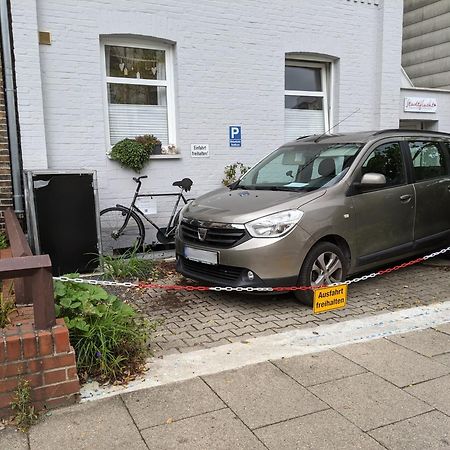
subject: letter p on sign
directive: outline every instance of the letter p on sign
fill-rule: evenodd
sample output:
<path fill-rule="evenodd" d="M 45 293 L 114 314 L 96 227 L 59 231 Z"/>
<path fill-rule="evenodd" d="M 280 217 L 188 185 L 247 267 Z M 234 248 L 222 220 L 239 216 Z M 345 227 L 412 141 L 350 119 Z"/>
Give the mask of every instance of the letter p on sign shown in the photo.
<path fill-rule="evenodd" d="M 236 127 L 231 127 L 231 131 L 230 135 L 231 139 L 235 139 L 236 136 L 239 136 L 240 132 L 240 128 Z"/>
<path fill-rule="evenodd" d="M 230 147 L 241 147 L 241 126 L 230 126 L 229 129 L 229 143 Z"/>

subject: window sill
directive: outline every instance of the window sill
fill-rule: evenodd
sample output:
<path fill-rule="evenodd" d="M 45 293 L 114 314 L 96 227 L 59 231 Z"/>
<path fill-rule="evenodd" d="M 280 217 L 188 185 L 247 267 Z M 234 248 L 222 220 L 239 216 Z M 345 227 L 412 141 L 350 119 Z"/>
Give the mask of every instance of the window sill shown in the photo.
<path fill-rule="evenodd" d="M 181 155 L 179 154 L 175 154 L 171 155 L 167 154 L 163 154 L 159 155 L 152 155 L 151 154 L 150 159 L 181 159 Z"/>
<path fill-rule="evenodd" d="M 182 158 L 181 154 L 177 154 L 169 155 L 165 154 L 162 154 L 158 155 L 152 155 L 151 154 L 150 159 L 180 159 Z M 109 160 L 112 160 L 110 153 L 107 152 L 106 155 Z"/>

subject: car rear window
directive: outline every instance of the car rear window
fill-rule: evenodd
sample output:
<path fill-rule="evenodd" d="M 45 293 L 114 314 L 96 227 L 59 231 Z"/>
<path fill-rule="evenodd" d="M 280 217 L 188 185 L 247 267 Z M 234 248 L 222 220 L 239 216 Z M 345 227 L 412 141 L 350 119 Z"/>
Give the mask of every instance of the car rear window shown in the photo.
<path fill-rule="evenodd" d="M 426 141 L 414 141 L 408 143 L 413 163 L 414 176 L 416 181 L 421 181 L 438 177 L 448 174 L 448 169 L 445 155 L 438 142 Z"/>

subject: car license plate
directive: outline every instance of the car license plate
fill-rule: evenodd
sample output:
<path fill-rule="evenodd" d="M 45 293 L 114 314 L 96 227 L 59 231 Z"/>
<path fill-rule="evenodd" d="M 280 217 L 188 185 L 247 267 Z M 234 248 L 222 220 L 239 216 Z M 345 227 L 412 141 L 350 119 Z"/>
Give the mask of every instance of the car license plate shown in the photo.
<path fill-rule="evenodd" d="M 218 252 L 207 251 L 193 248 L 185 246 L 184 251 L 184 255 L 187 259 L 212 265 L 218 265 Z"/>

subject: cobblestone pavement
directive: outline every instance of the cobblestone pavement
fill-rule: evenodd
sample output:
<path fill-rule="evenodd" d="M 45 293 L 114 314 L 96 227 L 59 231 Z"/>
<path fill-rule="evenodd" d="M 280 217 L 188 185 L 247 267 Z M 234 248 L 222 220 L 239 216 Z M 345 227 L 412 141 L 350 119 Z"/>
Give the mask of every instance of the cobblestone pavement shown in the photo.
<path fill-rule="evenodd" d="M 245 340 L 254 337 L 283 332 L 304 327 L 313 327 L 321 324 L 339 322 L 357 317 L 433 303 L 450 299 L 450 271 L 444 267 L 432 267 L 422 264 L 349 286 L 349 296 L 346 309 L 314 315 L 311 309 L 297 302 L 292 294 L 278 295 L 260 295 L 220 292 L 165 292 L 150 290 L 132 301 L 153 320 L 157 319 L 162 321 L 153 338 L 153 348 L 156 356 L 202 349 Z"/>

